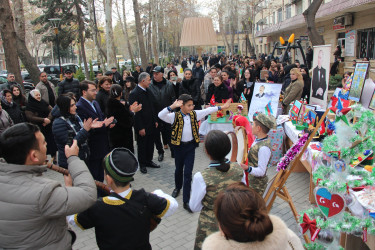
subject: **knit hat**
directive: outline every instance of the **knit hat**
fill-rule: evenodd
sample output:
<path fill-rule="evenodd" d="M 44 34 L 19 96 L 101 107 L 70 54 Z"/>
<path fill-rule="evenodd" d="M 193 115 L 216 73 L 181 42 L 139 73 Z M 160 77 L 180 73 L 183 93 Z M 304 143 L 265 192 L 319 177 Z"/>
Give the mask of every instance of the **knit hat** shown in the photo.
<path fill-rule="evenodd" d="M 257 112 L 253 114 L 253 120 L 256 120 L 266 127 L 270 129 L 275 129 L 276 127 L 276 123 L 275 119 L 272 115 L 270 116 L 267 115 L 263 113 Z"/>
<path fill-rule="evenodd" d="M 129 182 L 134 180 L 133 176 L 139 168 L 139 164 L 138 161 L 134 155 L 129 149 L 123 148 L 115 148 L 109 153 L 105 156 L 104 161 L 104 167 L 107 173 L 115 180 L 121 182 Z"/>

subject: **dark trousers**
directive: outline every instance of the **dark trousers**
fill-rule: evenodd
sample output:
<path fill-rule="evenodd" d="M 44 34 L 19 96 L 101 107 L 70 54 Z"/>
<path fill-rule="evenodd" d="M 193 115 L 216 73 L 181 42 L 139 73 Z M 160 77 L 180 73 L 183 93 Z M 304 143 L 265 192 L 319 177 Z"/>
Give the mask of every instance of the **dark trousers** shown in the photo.
<path fill-rule="evenodd" d="M 203 69 L 206 70 L 207 68 L 207 62 L 204 62 L 204 64 Z"/>
<path fill-rule="evenodd" d="M 158 126 L 156 130 L 155 137 L 155 145 L 159 155 L 164 153 L 163 145 L 169 145 L 170 149 L 171 147 L 171 124 L 165 122 L 159 119 L 158 120 Z M 162 138 L 162 142 L 161 139 L 160 135 L 161 133 Z"/>
<path fill-rule="evenodd" d="M 154 140 L 155 134 L 154 136 L 155 131 L 146 131 L 146 135 L 144 136 L 137 135 L 138 158 L 139 164 L 145 166 L 149 165 L 152 161 L 154 152 Z"/>
<path fill-rule="evenodd" d="M 177 146 L 174 146 L 175 162 L 176 167 L 175 172 L 175 185 L 176 189 L 181 189 L 183 186 L 183 202 L 188 204 L 190 197 L 191 186 L 192 176 L 192 172 L 194 164 L 196 144 L 192 142 L 192 143 L 185 144 Z"/>

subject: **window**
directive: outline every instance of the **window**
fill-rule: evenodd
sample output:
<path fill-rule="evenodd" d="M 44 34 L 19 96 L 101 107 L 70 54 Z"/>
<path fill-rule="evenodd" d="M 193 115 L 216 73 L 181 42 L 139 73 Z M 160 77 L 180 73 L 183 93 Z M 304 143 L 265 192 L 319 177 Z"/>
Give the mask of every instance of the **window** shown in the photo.
<path fill-rule="evenodd" d="M 278 8 L 277 15 L 277 19 L 278 23 L 282 22 L 283 21 L 283 17 L 282 8 L 280 8 L 279 10 Z"/>
<path fill-rule="evenodd" d="M 369 28 L 371 29 L 358 30 L 359 48 L 359 58 L 362 58 L 367 57 L 370 59 L 375 59 L 375 28 Z"/>
<path fill-rule="evenodd" d="M 276 24 L 276 12 L 273 12 L 272 17 L 272 24 Z"/>
<path fill-rule="evenodd" d="M 302 13 L 303 7 L 303 2 L 302 0 L 297 2 L 296 1 L 295 7 L 296 5 L 296 15 L 298 15 Z"/>
<path fill-rule="evenodd" d="M 291 18 L 291 5 L 287 5 L 285 6 L 286 10 L 286 18 L 285 16 L 286 19 Z"/>

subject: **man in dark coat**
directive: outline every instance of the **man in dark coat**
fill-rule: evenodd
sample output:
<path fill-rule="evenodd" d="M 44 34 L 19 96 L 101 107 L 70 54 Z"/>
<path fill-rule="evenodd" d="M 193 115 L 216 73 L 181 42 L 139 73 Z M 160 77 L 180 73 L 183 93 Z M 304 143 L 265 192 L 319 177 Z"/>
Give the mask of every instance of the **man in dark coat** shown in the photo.
<path fill-rule="evenodd" d="M 69 92 L 73 92 L 75 95 L 76 99 L 79 99 L 80 95 L 80 89 L 79 82 L 78 80 L 73 78 L 73 74 L 71 70 L 70 69 L 66 69 L 68 70 L 65 70 L 65 79 L 58 84 L 58 96 Z"/>
<path fill-rule="evenodd" d="M 112 67 L 111 70 L 113 74 L 113 76 L 112 80 L 114 84 L 118 84 L 122 86 L 124 86 L 124 84 L 122 76 L 117 70 L 117 67 Z"/>
<path fill-rule="evenodd" d="M 320 50 L 318 56 L 318 65 L 313 69 L 312 88 L 312 97 L 322 100 L 324 99 L 324 95 L 327 88 L 326 77 L 326 69 L 322 67 L 322 60 L 324 55 L 322 50 Z"/>
<path fill-rule="evenodd" d="M 6 83 L 1 85 L 0 87 L 0 91 L 5 90 L 3 89 L 7 89 L 10 90 L 12 86 L 17 86 L 21 91 L 22 89 L 22 88 L 20 84 L 15 81 L 15 75 L 12 73 L 8 73 L 7 76 L 7 81 Z"/>
<path fill-rule="evenodd" d="M 135 67 L 135 71 L 133 72 L 132 73 L 133 78 L 134 76 L 135 82 L 137 85 L 138 83 L 138 78 L 139 76 L 143 71 L 140 65 L 136 65 Z"/>
<path fill-rule="evenodd" d="M 193 77 L 197 79 L 199 79 L 200 83 L 202 83 L 204 79 L 204 74 L 205 76 L 203 68 L 201 66 L 201 62 L 199 61 L 197 61 L 195 65 L 195 68 L 193 70 Z"/>
<path fill-rule="evenodd" d="M 136 100 L 140 104 L 142 104 L 142 110 L 136 113 L 134 117 L 135 124 L 134 125 L 134 129 L 137 136 L 138 155 L 138 159 L 140 166 L 140 171 L 143 173 L 147 173 L 146 167 L 159 168 L 161 167 L 152 161 L 154 150 L 154 140 L 156 129 L 158 125 L 157 120 L 157 114 L 154 105 L 154 101 L 152 93 L 148 90 L 147 90 L 151 82 L 149 73 L 143 72 L 139 75 L 138 84 L 136 88 L 132 90 L 129 96 L 129 104 L 132 105 Z"/>
<path fill-rule="evenodd" d="M 168 106 L 172 105 L 176 98 L 174 89 L 172 83 L 164 78 L 162 70 L 163 70 L 161 66 L 156 66 L 153 71 L 153 79 L 149 88 L 149 90 L 153 95 L 155 101 L 154 106 L 157 114 L 163 109 Z M 157 161 L 162 161 L 164 157 L 164 151 L 163 146 L 161 142 L 160 133 L 162 134 L 164 149 L 168 149 L 168 144 L 172 151 L 171 142 L 171 125 L 157 118 L 158 126 L 155 135 L 155 145 L 158 151 L 159 156 Z M 173 151 L 172 156 L 173 158 Z"/>
<path fill-rule="evenodd" d="M 107 119 L 100 108 L 99 103 L 95 100 L 97 92 L 96 85 L 94 82 L 85 80 L 80 83 L 80 87 L 82 95 L 76 105 L 77 109 L 76 111 L 80 118 L 83 120 L 90 118 L 94 119 L 92 120 L 98 119 L 98 121 L 104 121 L 103 127 L 90 130 L 90 134 L 88 140 L 88 145 L 90 150 L 90 154 L 88 162 L 88 166 L 91 173 L 94 179 L 103 182 L 104 178 L 104 174 L 102 166 L 102 161 L 104 157 L 109 151 L 109 144 L 106 126 L 110 126 L 111 129 L 115 124 L 111 124 L 113 121 L 113 117 Z M 98 195 L 105 195 L 98 188 Z"/>

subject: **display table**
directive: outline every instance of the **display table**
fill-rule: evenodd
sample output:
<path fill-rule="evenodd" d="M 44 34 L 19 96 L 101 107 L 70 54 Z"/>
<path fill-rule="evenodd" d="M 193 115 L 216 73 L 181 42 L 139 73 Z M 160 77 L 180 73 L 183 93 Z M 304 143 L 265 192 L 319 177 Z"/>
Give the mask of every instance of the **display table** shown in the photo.
<path fill-rule="evenodd" d="M 233 124 L 231 123 L 209 123 L 208 120 L 206 120 L 202 122 L 199 129 L 199 134 L 203 135 L 207 135 L 209 131 L 213 130 L 230 131 L 234 131 Z"/>

